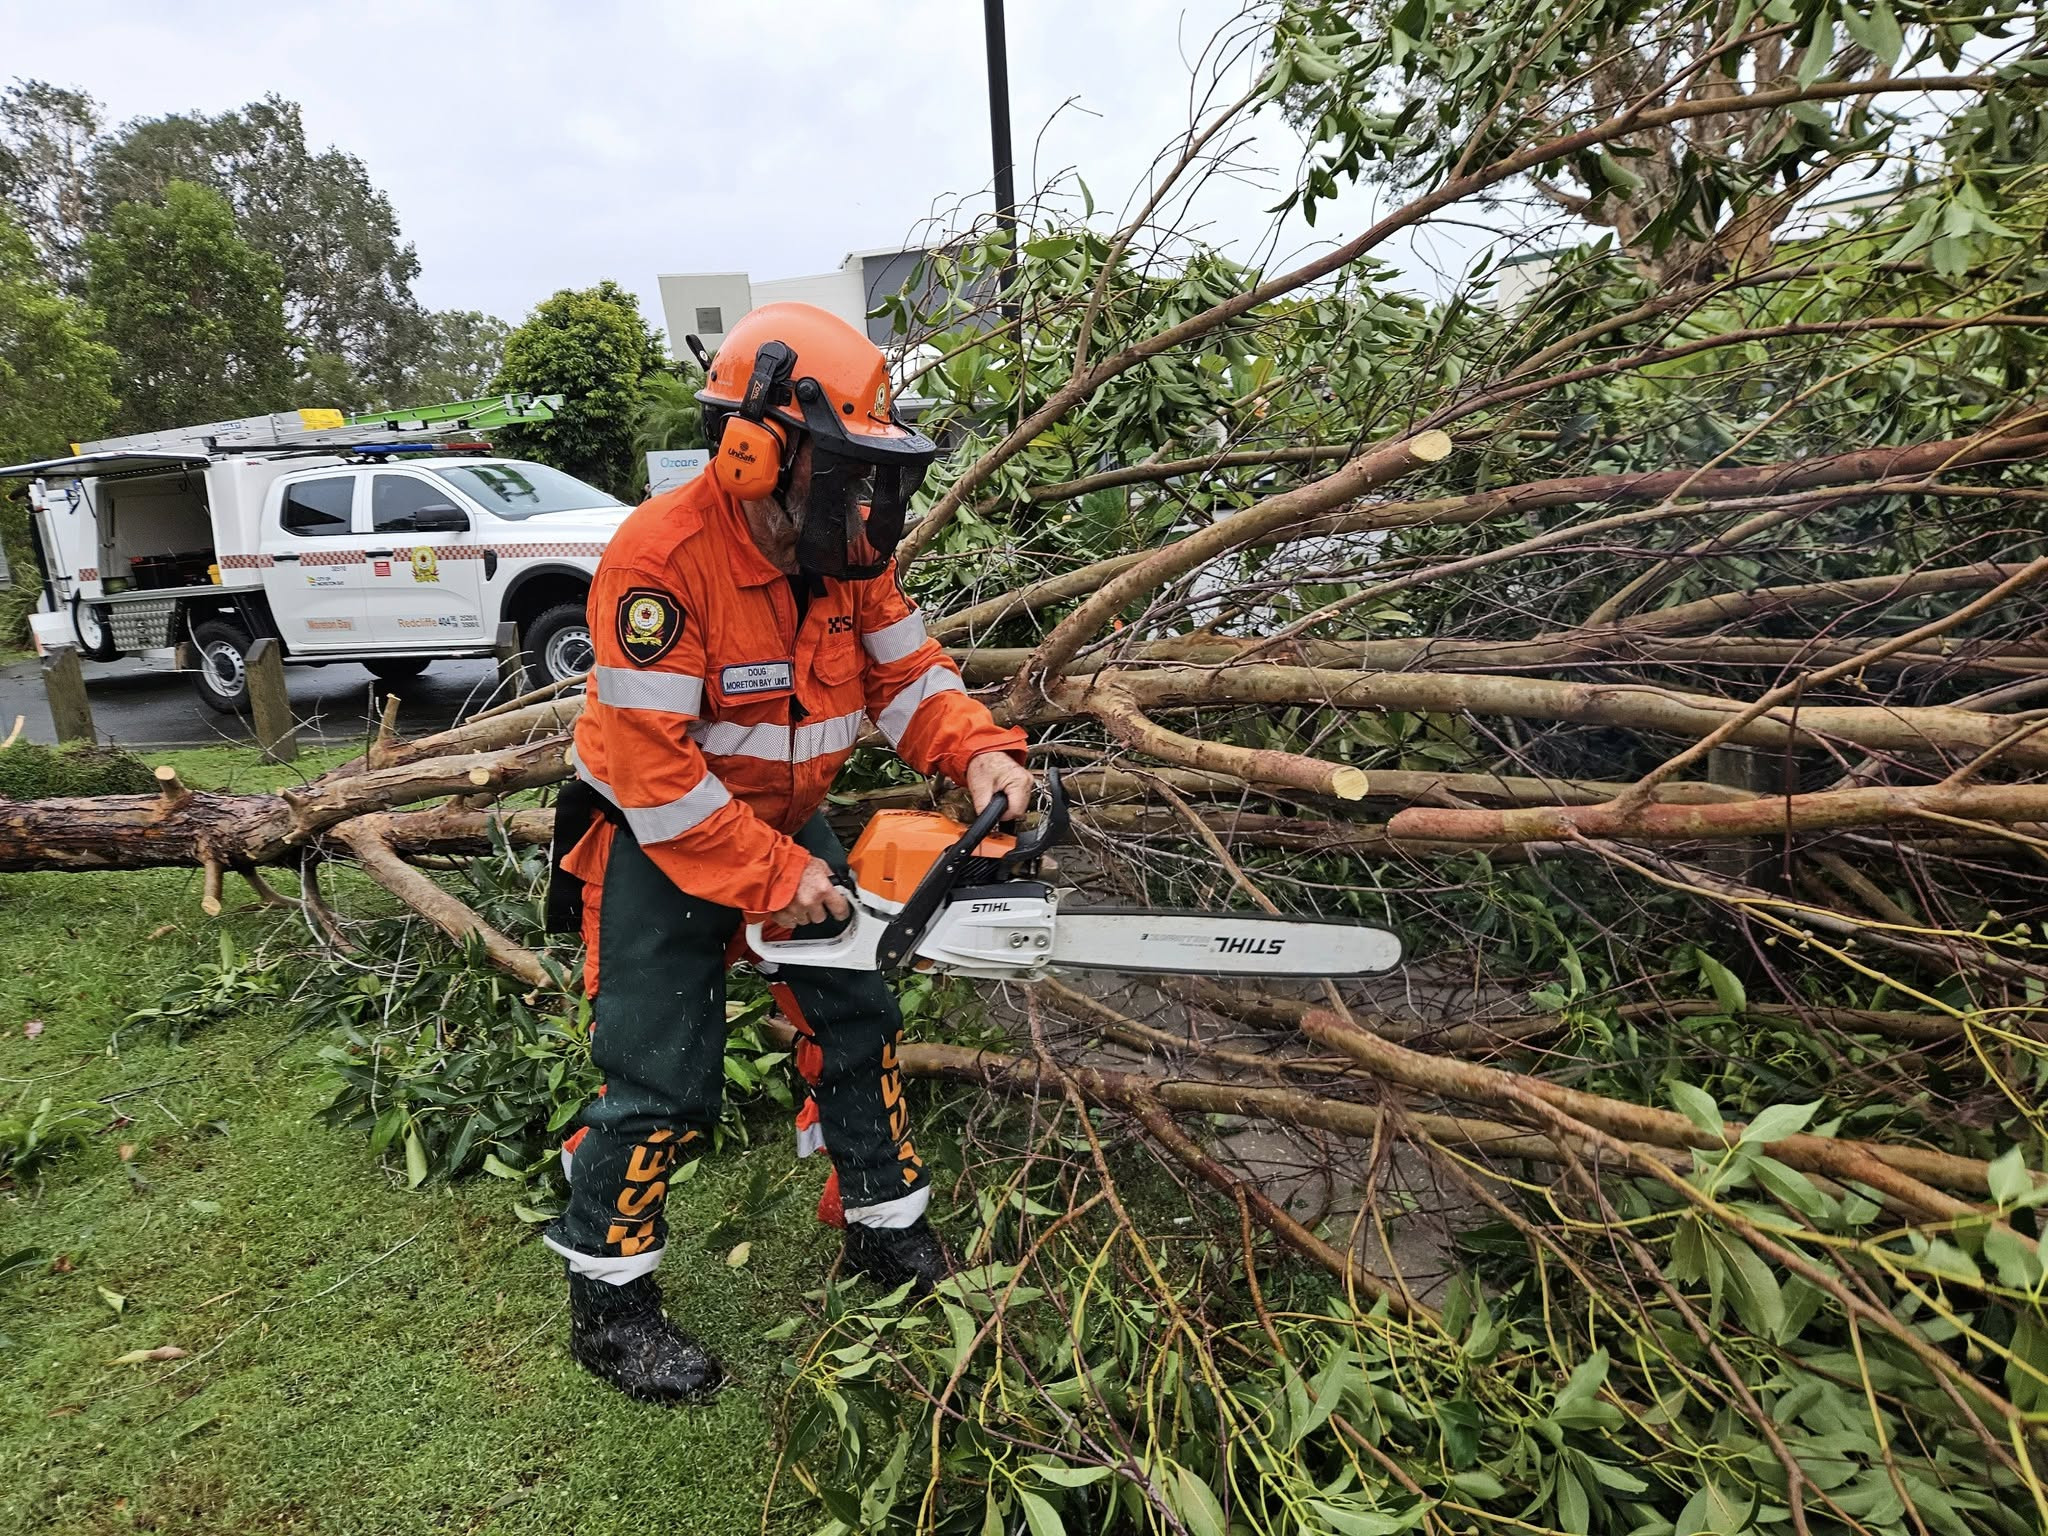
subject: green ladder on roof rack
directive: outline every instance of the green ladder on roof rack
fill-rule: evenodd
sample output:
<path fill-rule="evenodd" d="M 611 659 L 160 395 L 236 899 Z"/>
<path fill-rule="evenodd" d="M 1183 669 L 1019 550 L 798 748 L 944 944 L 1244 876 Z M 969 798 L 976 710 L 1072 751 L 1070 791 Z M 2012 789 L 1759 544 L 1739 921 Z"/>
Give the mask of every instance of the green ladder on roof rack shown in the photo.
<path fill-rule="evenodd" d="M 348 425 L 400 432 L 434 429 L 487 431 L 505 425 L 550 421 L 563 403 L 563 395 L 504 394 L 423 407 L 408 407 L 350 415 Z"/>

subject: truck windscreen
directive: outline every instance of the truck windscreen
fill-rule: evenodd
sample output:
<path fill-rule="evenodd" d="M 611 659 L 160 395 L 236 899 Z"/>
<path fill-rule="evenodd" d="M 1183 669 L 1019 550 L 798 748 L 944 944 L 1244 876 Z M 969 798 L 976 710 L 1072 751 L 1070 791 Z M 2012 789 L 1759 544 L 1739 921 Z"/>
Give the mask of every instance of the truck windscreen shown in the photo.
<path fill-rule="evenodd" d="M 435 473 L 470 496 L 496 517 L 515 520 L 550 513 L 621 508 L 624 503 L 572 476 L 551 467 L 529 462 L 498 462 L 436 468 Z"/>

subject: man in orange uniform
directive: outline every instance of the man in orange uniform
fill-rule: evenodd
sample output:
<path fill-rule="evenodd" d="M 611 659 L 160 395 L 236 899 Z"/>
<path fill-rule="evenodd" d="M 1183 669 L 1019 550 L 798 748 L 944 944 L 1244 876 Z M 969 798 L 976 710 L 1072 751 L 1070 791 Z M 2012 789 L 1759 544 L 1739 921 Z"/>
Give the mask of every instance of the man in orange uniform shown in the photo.
<path fill-rule="evenodd" d="M 556 839 L 562 872 L 580 884 L 587 990 L 594 998 L 592 1053 L 606 1080 L 572 1143 L 571 1203 L 545 1236 L 569 1270 L 574 1357 L 633 1397 L 674 1402 L 711 1391 L 722 1373 L 709 1352 L 664 1317 L 652 1273 L 664 1253 L 667 1176 L 716 1123 L 722 1090 L 725 969 L 749 916 L 792 931 L 849 915 L 836 875 L 846 858 L 818 811 L 836 774 L 870 720 L 910 766 L 965 783 L 978 810 L 998 791 L 1019 811 L 1030 795 L 1022 732 L 996 726 L 901 593 L 890 556 L 935 447 L 897 418 L 882 353 L 853 327 L 810 305 L 776 304 L 750 312 L 727 336 L 700 395 L 715 460 L 706 475 L 642 505 L 610 540 L 587 604 L 596 653 Z M 835 1166 L 822 1213 L 843 1215 L 847 1267 L 885 1284 L 931 1285 L 947 1271 L 946 1256 L 924 1215 L 929 1193 L 894 1064 L 902 1019 L 880 974 L 784 966 L 771 979 L 779 1005 L 799 1032 L 799 1066 L 812 1088 L 799 1139 L 826 1149 Z"/>

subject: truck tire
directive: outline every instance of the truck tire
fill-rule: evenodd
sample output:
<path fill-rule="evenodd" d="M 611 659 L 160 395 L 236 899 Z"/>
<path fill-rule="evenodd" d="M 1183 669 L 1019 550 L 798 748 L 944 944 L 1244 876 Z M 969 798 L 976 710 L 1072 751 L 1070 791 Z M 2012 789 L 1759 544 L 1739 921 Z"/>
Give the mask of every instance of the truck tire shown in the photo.
<path fill-rule="evenodd" d="M 246 712 L 248 704 L 247 654 L 254 642 L 251 636 L 237 625 L 222 620 L 210 620 L 194 625 L 191 638 L 198 655 L 198 667 L 194 674 L 195 688 L 202 702 L 217 712 L 234 716 Z"/>
<path fill-rule="evenodd" d="M 114 640 L 109 614 L 105 606 L 88 604 L 80 596 L 74 596 L 71 607 L 72 625 L 82 657 L 98 662 L 117 660 L 121 654 Z"/>
<path fill-rule="evenodd" d="M 546 686 L 582 676 L 595 663 L 594 651 L 584 603 L 561 603 L 542 612 L 528 624 L 521 639 L 529 686 Z"/>
<path fill-rule="evenodd" d="M 410 680 L 423 674 L 431 663 L 428 658 L 406 658 L 363 662 L 364 667 L 382 683 L 393 684 Z"/>

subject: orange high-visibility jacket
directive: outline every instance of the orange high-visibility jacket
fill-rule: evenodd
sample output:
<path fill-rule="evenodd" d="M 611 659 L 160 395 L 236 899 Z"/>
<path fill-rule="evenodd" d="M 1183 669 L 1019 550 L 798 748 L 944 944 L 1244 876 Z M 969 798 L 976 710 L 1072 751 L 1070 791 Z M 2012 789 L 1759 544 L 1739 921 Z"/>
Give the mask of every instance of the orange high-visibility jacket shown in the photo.
<path fill-rule="evenodd" d="M 997 726 L 984 706 L 967 696 L 959 673 L 902 594 L 893 569 L 869 581 L 825 580 L 799 627 L 790 583 L 759 553 L 736 501 L 706 474 L 639 507 L 611 538 L 594 579 L 587 610 L 596 657 L 573 748 L 577 774 L 613 804 L 650 858 L 685 892 L 756 915 L 778 911 L 791 900 L 810 856 L 789 837 L 815 813 L 869 718 L 912 768 L 962 780 L 972 757 L 992 750 L 1022 755 L 1024 734 Z"/>

